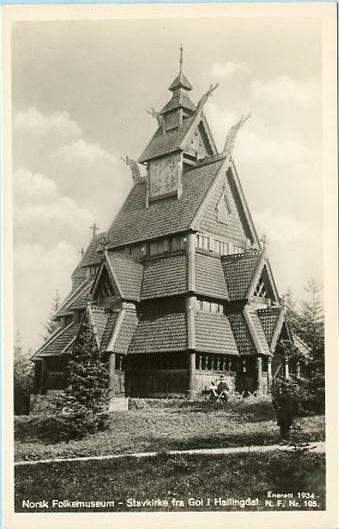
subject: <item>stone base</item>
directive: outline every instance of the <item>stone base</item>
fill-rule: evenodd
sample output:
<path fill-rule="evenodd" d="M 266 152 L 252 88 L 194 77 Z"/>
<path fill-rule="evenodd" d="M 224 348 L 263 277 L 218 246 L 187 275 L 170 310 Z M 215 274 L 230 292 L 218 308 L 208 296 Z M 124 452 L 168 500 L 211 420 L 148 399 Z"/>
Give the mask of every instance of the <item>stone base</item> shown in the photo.
<path fill-rule="evenodd" d="M 187 399 L 190 400 L 195 400 L 197 396 L 197 391 L 195 390 L 187 390 Z"/>
<path fill-rule="evenodd" d="M 127 411 L 128 409 L 128 403 L 129 399 L 125 397 L 114 397 L 110 399 L 109 404 L 108 410 L 109 412 L 114 411 Z"/>

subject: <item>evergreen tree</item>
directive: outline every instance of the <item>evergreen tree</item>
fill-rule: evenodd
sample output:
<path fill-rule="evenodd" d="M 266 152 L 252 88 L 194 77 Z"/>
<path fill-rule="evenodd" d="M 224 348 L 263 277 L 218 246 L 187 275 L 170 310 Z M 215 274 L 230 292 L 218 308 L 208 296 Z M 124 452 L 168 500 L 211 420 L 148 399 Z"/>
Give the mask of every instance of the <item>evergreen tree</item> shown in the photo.
<path fill-rule="evenodd" d="M 306 357 L 300 354 L 297 349 L 289 343 L 283 343 L 282 347 L 286 355 L 295 360 L 302 361 L 304 368 L 304 379 L 299 381 L 300 387 L 300 397 L 303 402 L 303 408 L 319 412 L 324 412 L 325 400 L 325 378 L 324 345 L 324 327 L 323 306 L 321 300 L 321 287 L 312 277 L 307 283 L 305 289 L 307 297 L 301 304 L 300 310 L 297 309 L 292 297 L 291 293 L 285 296 L 287 312 L 287 321 L 290 329 L 306 344 L 309 349 L 309 355 Z"/>
<path fill-rule="evenodd" d="M 24 353 L 22 345 L 22 338 L 19 332 L 17 330 L 14 341 L 14 361 L 13 365 L 14 387 L 14 412 L 16 415 L 25 414 L 29 414 L 30 394 L 33 388 L 33 377 L 34 373 L 33 364 L 29 359 L 31 351 Z"/>
<path fill-rule="evenodd" d="M 79 333 L 73 347 L 71 358 L 68 363 L 67 370 L 68 386 L 59 399 L 59 406 L 68 413 L 72 426 L 71 436 L 80 437 L 87 433 L 92 433 L 105 427 L 105 423 L 106 417 L 100 413 L 107 409 L 108 391 L 108 370 L 107 363 L 104 362 L 98 349 L 93 329 L 89 321 L 87 314 L 81 322 Z"/>
<path fill-rule="evenodd" d="M 58 290 L 56 290 L 55 295 L 52 299 L 50 312 L 49 313 L 47 321 L 43 324 L 45 331 L 44 335 L 42 336 L 45 341 L 53 334 L 56 329 L 57 329 L 58 325 L 57 321 L 55 319 L 55 315 L 58 310 L 60 306 L 60 296 Z"/>

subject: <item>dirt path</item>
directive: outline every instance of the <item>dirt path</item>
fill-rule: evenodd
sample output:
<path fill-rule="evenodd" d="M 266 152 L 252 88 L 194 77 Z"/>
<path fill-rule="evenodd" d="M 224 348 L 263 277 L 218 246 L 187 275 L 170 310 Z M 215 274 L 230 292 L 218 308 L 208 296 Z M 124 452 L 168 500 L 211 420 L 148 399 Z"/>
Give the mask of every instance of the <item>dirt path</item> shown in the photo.
<path fill-rule="evenodd" d="M 293 447 L 286 445 L 263 445 L 261 446 L 246 446 L 222 448 L 193 449 L 189 450 L 172 450 L 164 452 L 142 452 L 121 454 L 97 456 L 92 456 L 69 458 L 58 458 L 29 461 L 19 461 L 14 463 L 15 466 L 32 465 L 50 463 L 75 462 L 101 460 L 120 459 L 129 457 L 138 458 L 142 458 L 153 457 L 162 453 L 170 455 L 190 455 L 199 454 L 204 455 L 235 454 L 239 453 L 268 452 L 276 450 L 285 451 L 292 451 Z M 325 442 L 310 442 L 309 447 L 311 451 L 320 453 L 325 452 Z"/>

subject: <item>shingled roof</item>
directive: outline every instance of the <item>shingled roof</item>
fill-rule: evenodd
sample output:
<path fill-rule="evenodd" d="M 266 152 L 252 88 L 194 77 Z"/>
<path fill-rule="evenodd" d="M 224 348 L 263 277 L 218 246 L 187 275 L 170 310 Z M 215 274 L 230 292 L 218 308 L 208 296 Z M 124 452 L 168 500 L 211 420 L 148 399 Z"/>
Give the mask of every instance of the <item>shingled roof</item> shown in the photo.
<path fill-rule="evenodd" d="M 229 314 L 227 316 L 230 322 L 233 333 L 235 337 L 238 348 L 241 355 L 252 355 L 257 353 L 253 340 L 244 316 L 241 312 Z"/>
<path fill-rule="evenodd" d="M 106 309 L 104 307 L 100 307 L 95 305 L 91 305 L 89 311 L 90 309 L 90 315 L 92 323 L 94 327 L 95 333 L 97 340 L 98 347 L 101 347 L 103 338 L 105 333 L 108 321 L 110 318 L 110 312 Z"/>
<path fill-rule="evenodd" d="M 141 163 L 160 156 L 180 150 L 180 146 L 186 134 L 194 121 L 194 116 L 184 119 L 182 126 L 165 132 L 159 127 L 141 155 L 138 160 Z M 166 106 L 163 110 L 165 111 Z M 172 100 L 168 103 L 170 104 Z M 174 100 L 172 104 L 174 105 Z"/>
<path fill-rule="evenodd" d="M 77 335 L 80 327 L 80 323 L 72 323 L 64 328 L 59 328 L 37 351 L 32 358 L 32 360 L 36 360 L 40 358 L 55 356 L 59 356 L 63 353 L 67 351 L 71 343 Z"/>
<path fill-rule="evenodd" d="M 185 254 L 179 254 L 181 255 L 167 256 L 151 260 L 144 262 L 144 275 L 141 296 L 142 300 L 181 294 L 187 291 L 187 259 Z"/>
<path fill-rule="evenodd" d="M 272 355 L 271 354 L 265 335 L 264 331 L 259 318 L 257 312 L 253 310 L 248 310 L 247 313 L 250 321 L 249 328 L 254 342 L 256 346 L 257 353 L 265 355 Z"/>
<path fill-rule="evenodd" d="M 122 299 L 138 301 L 140 300 L 140 294 L 143 276 L 143 265 L 132 257 L 115 254 L 106 251 L 106 256 L 117 287 L 119 290 Z"/>
<path fill-rule="evenodd" d="M 102 253 L 97 251 L 105 237 L 105 231 L 95 235 L 92 239 L 87 249 L 83 258 L 80 263 L 81 268 L 82 267 L 99 264 L 102 258 Z"/>
<path fill-rule="evenodd" d="M 197 294 L 208 296 L 224 300 L 229 300 L 228 288 L 227 287 L 221 263 L 220 256 L 212 256 L 201 253 L 198 251 L 195 258 L 196 276 L 196 290 Z"/>
<path fill-rule="evenodd" d="M 263 309 L 259 309 L 257 312 L 259 318 L 265 334 L 267 341 L 271 349 L 272 345 L 272 341 L 276 332 L 277 325 L 279 321 L 283 312 L 283 308 L 279 306 L 275 307 L 270 307 Z"/>
<path fill-rule="evenodd" d="M 153 353 L 183 351 L 187 349 L 187 336 L 186 317 L 185 313 L 175 313 L 171 314 L 162 315 L 156 318 L 140 320 L 133 337 L 128 352 L 130 354 Z"/>
<path fill-rule="evenodd" d="M 55 315 L 57 317 L 67 314 L 73 310 L 77 306 L 80 304 L 80 308 L 86 305 L 86 301 L 87 301 L 86 297 L 94 280 L 91 279 L 87 279 L 80 284 L 76 289 L 72 291 L 68 294 L 58 310 Z"/>
<path fill-rule="evenodd" d="M 201 311 L 196 313 L 196 318 L 195 322 L 196 330 L 196 350 L 200 352 L 212 353 L 228 355 L 239 355 L 239 353 L 230 323 L 226 316 L 222 314 L 215 314 Z"/>
<path fill-rule="evenodd" d="M 68 310 L 72 311 L 75 310 L 79 310 L 85 308 L 89 300 L 90 294 L 91 289 L 94 281 L 93 279 L 89 279 L 81 290 L 80 294 L 75 297 L 68 305 Z"/>
<path fill-rule="evenodd" d="M 107 235 L 108 241 L 108 247 L 116 247 L 186 231 L 190 228 L 199 207 L 223 165 L 224 157 L 217 157 L 198 165 L 191 170 L 183 173 L 183 193 L 179 201 L 172 197 L 152 202 L 146 209 L 146 186 L 144 182 L 136 184 L 127 198 L 117 217 L 110 228 Z"/>
<path fill-rule="evenodd" d="M 119 314 L 118 310 L 110 313 L 102 336 L 100 349 L 101 348 L 102 350 L 106 350 L 110 339 L 112 335 Z"/>
<path fill-rule="evenodd" d="M 163 114 L 170 111 L 175 109 L 176 108 L 181 107 L 194 112 L 196 108 L 192 101 L 190 99 L 186 94 L 182 93 L 175 93 L 168 103 L 164 106 L 160 113 Z"/>
<path fill-rule="evenodd" d="M 135 310 L 127 309 L 124 313 L 122 321 L 114 344 L 113 351 L 119 354 L 127 354 L 130 345 L 134 334 L 138 324 L 138 319 Z"/>
<path fill-rule="evenodd" d="M 257 250 L 253 250 L 242 253 L 226 255 L 221 258 L 222 265 L 230 298 L 230 300 L 242 299 L 246 299 L 255 273 L 262 257 L 262 252 Z"/>

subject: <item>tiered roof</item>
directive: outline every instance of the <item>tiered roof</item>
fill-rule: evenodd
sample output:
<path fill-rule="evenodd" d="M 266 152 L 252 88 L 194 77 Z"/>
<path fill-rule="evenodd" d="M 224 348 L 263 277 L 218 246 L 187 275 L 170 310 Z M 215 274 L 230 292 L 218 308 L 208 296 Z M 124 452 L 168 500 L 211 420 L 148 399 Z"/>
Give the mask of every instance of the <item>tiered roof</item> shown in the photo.
<path fill-rule="evenodd" d="M 228 288 L 225 279 L 220 256 L 210 255 L 197 251 L 195 258 L 196 282 L 196 291 L 199 295 L 211 297 L 221 300 L 229 300 Z"/>
<path fill-rule="evenodd" d="M 161 258 L 147 260 L 144 265 L 144 273 L 141 296 L 141 300 L 145 300 L 182 294 L 187 292 L 187 261 L 186 254 L 182 252 L 178 255 L 170 256 L 164 256 Z"/>
<path fill-rule="evenodd" d="M 239 355 L 238 349 L 230 323 L 227 317 L 222 314 L 214 314 L 202 311 L 196 313 L 196 319 L 195 323 L 196 329 L 196 351 L 203 352 L 227 355 Z"/>
<path fill-rule="evenodd" d="M 203 200 L 222 168 L 224 161 L 224 157 L 217 157 L 205 161 L 188 171 L 184 172 L 182 177 L 183 185 L 183 191 L 180 200 L 172 197 L 153 202 L 146 209 L 146 183 L 142 182 L 135 185 L 131 191 L 119 213 L 107 233 L 107 243 L 108 249 L 166 236 L 172 234 L 188 231 Z"/>
<path fill-rule="evenodd" d="M 249 291 L 254 275 L 259 265 L 263 255 L 262 251 L 257 250 L 247 251 L 247 252 L 223 256 L 221 260 L 225 278 L 229 294 L 231 300 L 238 300 L 247 299 Z"/>
<path fill-rule="evenodd" d="M 157 316 L 153 318 L 141 319 L 133 336 L 128 352 L 131 354 L 144 354 L 170 352 L 185 351 L 188 345 L 187 338 L 187 330 L 186 317 L 185 313 L 174 313 Z"/>
<path fill-rule="evenodd" d="M 71 323 L 71 324 L 64 328 L 58 328 L 42 346 L 36 352 L 32 358 L 34 360 L 38 360 L 39 358 L 52 357 L 59 356 L 70 351 L 71 346 L 75 339 L 77 335 L 79 330 L 80 324 Z"/>

